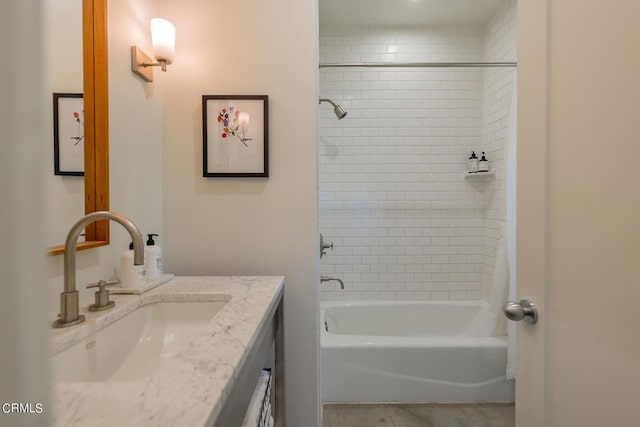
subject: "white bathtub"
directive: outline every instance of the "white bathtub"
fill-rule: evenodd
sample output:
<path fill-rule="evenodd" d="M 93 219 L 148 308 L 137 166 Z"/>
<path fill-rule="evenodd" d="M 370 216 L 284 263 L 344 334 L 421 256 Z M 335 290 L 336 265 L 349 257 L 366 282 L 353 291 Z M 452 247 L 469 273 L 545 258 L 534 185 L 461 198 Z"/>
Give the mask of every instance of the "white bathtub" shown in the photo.
<path fill-rule="evenodd" d="M 508 381 L 505 376 L 507 353 L 506 337 L 491 337 L 498 319 L 483 302 L 444 302 L 436 301 L 414 302 L 330 302 L 321 304 L 321 333 L 322 393 L 324 402 L 514 402 L 514 381 Z"/>

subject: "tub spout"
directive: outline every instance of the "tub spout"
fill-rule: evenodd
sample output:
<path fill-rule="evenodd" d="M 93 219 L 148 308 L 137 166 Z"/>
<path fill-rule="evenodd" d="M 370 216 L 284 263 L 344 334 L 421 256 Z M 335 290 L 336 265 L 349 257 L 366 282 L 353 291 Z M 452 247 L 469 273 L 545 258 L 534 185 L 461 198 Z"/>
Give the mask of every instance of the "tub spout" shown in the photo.
<path fill-rule="evenodd" d="M 320 280 L 322 282 L 333 281 L 337 281 L 340 285 L 340 287 L 343 291 L 344 289 L 344 285 L 343 281 L 339 278 L 337 277 L 333 277 L 321 275 Z"/>

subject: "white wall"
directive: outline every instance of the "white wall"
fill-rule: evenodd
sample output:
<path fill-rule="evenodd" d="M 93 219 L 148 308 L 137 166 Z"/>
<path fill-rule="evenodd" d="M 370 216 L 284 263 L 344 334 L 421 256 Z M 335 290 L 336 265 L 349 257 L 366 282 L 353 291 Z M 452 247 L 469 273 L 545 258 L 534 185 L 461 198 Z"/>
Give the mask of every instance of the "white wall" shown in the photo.
<path fill-rule="evenodd" d="M 110 133 L 109 137 L 110 185 L 110 209 L 124 214 L 133 220 L 144 233 L 160 233 L 162 228 L 162 157 L 160 84 L 146 84 L 130 71 L 130 46 L 135 43 L 150 53 L 150 39 L 149 20 L 155 15 L 154 0 L 111 1 L 108 6 L 109 102 Z M 122 251 L 128 248 L 130 238 L 125 229 L 113 222 L 110 227 L 111 233 L 111 242 L 110 246 L 78 252 L 77 286 L 80 293 L 81 305 L 91 303 L 93 299 L 93 291 L 85 290 L 84 285 L 98 280 L 117 277 Z M 52 321 L 59 311 L 59 294 L 62 290 L 63 278 L 62 255 L 47 258 L 48 288 L 48 316 Z M 81 217 L 80 213 L 70 218 L 71 224 Z"/>
<path fill-rule="evenodd" d="M 181 275 L 244 275 L 281 274 L 286 276 L 285 300 L 286 420 L 289 426 L 316 426 L 319 419 L 318 367 L 317 282 L 318 266 L 316 110 L 317 88 L 317 4 L 312 0 L 247 1 L 234 3 L 232 8 L 219 1 L 191 0 L 181 1 L 159 0 L 159 12 L 177 26 L 176 58 L 163 78 L 164 216 L 164 256 L 166 270 Z M 265 94 L 269 96 L 270 154 L 270 178 L 202 178 L 202 123 L 201 98 L 202 94 Z"/>
<path fill-rule="evenodd" d="M 130 47 L 136 45 L 148 53 L 152 53 L 150 35 L 150 19 L 157 15 L 156 0 L 120 0 L 109 2 L 109 72 L 110 168 L 111 210 L 124 213 L 134 221 L 143 233 L 162 234 L 162 184 L 163 169 L 162 146 L 162 100 L 163 74 L 158 69 L 154 70 L 155 82 L 149 83 L 145 82 L 131 71 Z M 122 227 L 113 223 L 111 230 L 113 251 L 119 256 L 128 246 L 131 239 Z M 156 243 L 162 245 L 164 239 L 161 235 Z"/>
<path fill-rule="evenodd" d="M 45 414 L 5 414 L 0 410 L 0 425 L 23 426 L 47 426 L 48 396 L 46 359 L 45 298 L 41 297 L 45 286 L 43 269 L 44 253 L 44 171 L 49 163 L 39 142 L 51 135 L 43 125 L 50 102 L 45 93 L 41 72 L 43 66 L 41 30 L 37 24 L 43 17 L 40 2 L 35 0 L 6 0 L 0 3 L 0 50 L 8 60 L 4 62 L 0 84 L 0 130 L 0 260 L 0 324 L 0 404 L 12 402 L 42 404 Z"/>

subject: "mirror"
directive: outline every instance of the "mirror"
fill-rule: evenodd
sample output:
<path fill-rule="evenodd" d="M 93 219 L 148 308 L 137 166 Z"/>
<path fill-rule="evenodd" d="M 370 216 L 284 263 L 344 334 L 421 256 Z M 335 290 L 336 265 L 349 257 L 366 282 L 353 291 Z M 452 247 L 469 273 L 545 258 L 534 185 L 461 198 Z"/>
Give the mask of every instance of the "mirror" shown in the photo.
<path fill-rule="evenodd" d="M 44 40 L 45 45 L 43 52 L 45 58 L 43 75 L 46 98 L 45 107 L 47 111 L 46 137 L 43 141 L 46 163 L 46 226 L 45 243 L 48 246 L 63 242 L 71 225 L 84 211 L 84 178 L 75 174 L 83 175 L 84 167 L 84 141 L 79 139 L 84 136 L 82 105 L 83 80 L 82 41 L 82 0 L 44 0 L 43 4 L 44 10 L 43 19 Z M 59 161 L 55 162 L 57 156 Z"/>
<path fill-rule="evenodd" d="M 82 65 L 84 104 L 84 214 L 102 210 L 109 210 L 108 118 L 108 84 L 107 61 L 107 0 L 82 0 Z M 109 245 L 109 221 L 101 221 L 87 227 L 85 231 L 85 240 L 77 243 L 77 251 L 101 246 Z M 64 244 L 48 248 L 49 255 L 64 254 Z M 80 212 L 71 220 L 74 221 L 82 217 Z"/>

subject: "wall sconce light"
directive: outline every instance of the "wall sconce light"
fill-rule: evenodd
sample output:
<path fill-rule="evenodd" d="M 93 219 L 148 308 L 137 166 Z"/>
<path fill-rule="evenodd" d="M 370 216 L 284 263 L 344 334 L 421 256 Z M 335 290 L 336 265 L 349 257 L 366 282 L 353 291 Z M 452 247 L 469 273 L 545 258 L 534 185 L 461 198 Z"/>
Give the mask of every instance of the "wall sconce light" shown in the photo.
<path fill-rule="evenodd" d="M 131 46 L 131 51 L 132 71 L 148 82 L 153 82 L 153 71 L 151 67 L 160 66 L 163 72 L 166 72 L 167 66 L 173 62 L 173 58 L 175 46 L 175 27 L 170 21 L 160 18 L 153 18 L 151 21 L 151 30 L 154 60 L 136 46 Z"/>

